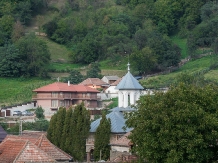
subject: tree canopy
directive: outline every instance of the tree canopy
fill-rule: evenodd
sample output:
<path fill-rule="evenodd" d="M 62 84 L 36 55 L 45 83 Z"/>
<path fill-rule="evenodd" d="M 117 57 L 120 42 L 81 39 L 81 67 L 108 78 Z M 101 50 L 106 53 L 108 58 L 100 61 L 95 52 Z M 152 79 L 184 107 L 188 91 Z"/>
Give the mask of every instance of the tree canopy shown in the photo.
<path fill-rule="evenodd" d="M 79 104 L 81 105 L 78 105 L 74 108 L 69 108 L 66 112 L 66 108 L 60 108 L 57 113 L 52 116 L 47 133 L 47 136 L 49 140 L 63 150 L 71 155 L 74 159 L 75 160 L 80 161 L 84 161 L 85 156 L 86 152 L 85 150 L 86 138 L 88 137 L 90 126 L 90 118 L 89 111 L 85 108 L 83 103 Z"/>
<path fill-rule="evenodd" d="M 218 112 L 217 108 L 218 104 L 218 90 L 217 86 L 211 85 L 198 86 L 194 84 L 186 85 L 181 83 L 177 86 L 171 87 L 167 93 L 157 92 L 153 95 L 142 96 L 137 104 L 137 111 L 128 115 L 127 126 L 134 128 L 130 137 L 131 140 L 134 144 L 133 151 L 137 153 L 142 160 L 147 160 L 150 162 L 197 162 L 212 162 L 218 159 L 217 155 L 218 149 L 217 141 L 218 133 Z"/>
<path fill-rule="evenodd" d="M 94 155 L 95 161 L 102 160 L 108 160 L 110 156 L 110 148 L 109 144 L 110 142 L 111 124 L 110 119 L 107 119 L 105 113 L 104 115 L 103 113 L 102 118 L 98 127 L 95 134 L 94 152 Z"/>

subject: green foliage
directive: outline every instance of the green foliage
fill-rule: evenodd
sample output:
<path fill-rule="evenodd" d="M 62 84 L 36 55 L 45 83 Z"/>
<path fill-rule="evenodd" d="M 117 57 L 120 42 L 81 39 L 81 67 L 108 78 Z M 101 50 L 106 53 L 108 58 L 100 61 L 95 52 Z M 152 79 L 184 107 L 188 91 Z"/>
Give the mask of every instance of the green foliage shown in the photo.
<path fill-rule="evenodd" d="M 100 66 L 99 63 L 95 62 L 93 62 L 92 64 L 91 62 L 90 68 L 87 72 L 87 73 L 86 77 L 89 78 L 102 78 L 101 71 L 99 67 Z"/>
<path fill-rule="evenodd" d="M 0 47 L 0 76 L 5 77 L 18 77 L 23 75 L 24 73 L 25 75 L 25 67 L 27 66 L 25 60 L 25 56 L 19 53 L 18 49 L 12 44 L 7 44 L 3 47 Z"/>
<path fill-rule="evenodd" d="M 86 153 L 85 149 L 86 139 L 88 137 L 90 125 L 90 118 L 89 111 L 85 108 L 83 103 L 81 104 L 76 106 L 75 109 L 69 108 L 67 112 L 65 108 L 60 108 L 58 112 L 52 116 L 49 127 L 47 133 L 47 138 L 53 143 L 66 152 L 70 154 L 74 159 L 79 161 L 83 161 Z"/>
<path fill-rule="evenodd" d="M 153 69 L 154 69 L 157 64 L 157 56 L 151 52 L 153 51 L 148 47 L 143 48 L 141 51 L 136 51 L 131 54 L 130 58 L 132 61 L 133 66 L 139 73 L 140 74 L 145 74 L 149 72 Z"/>
<path fill-rule="evenodd" d="M 86 148 L 85 146 L 86 142 L 86 138 L 88 137 L 90 126 L 90 118 L 89 111 L 84 107 L 84 103 L 81 104 L 75 107 L 72 117 L 71 123 L 72 127 L 72 140 L 71 153 L 75 160 L 82 161 L 83 161 L 86 155 Z"/>
<path fill-rule="evenodd" d="M 65 79 L 65 83 L 66 82 L 70 81 L 70 83 L 75 84 L 81 83 L 84 79 L 84 77 L 78 70 L 74 69 L 70 71 L 70 73 L 69 77 Z"/>
<path fill-rule="evenodd" d="M 109 147 L 110 140 L 111 124 L 110 119 L 107 119 L 105 113 L 104 115 L 103 113 L 102 118 L 98 127 L 95 134 L 95 139 L 94 148 L 95 146 L 94 153 L 94 157 L 96 161 L 100 160 L 108 160 L 110 156 L 110 145 Z"/>
<path fill-rule="evenodd" d="M 35 111 L 36 116 L 40 121 L 40 119 L 44 119 L 45 118 L 44 115 L 44 109 L 40 106 L 41 107 L 37 107 Z"/>
<path fill-rule="evenodd" d="M 146 159 L 150 162 L 212 162 L 217 160 L 217 154 L 218 146 L 217 148 L 218 124 L 217 126 L 218 118 L 217 105 L 218 89 L 216 86 L 212 85 L 201 86 L 180 84 L 176 87 L 171 87 L 167 93 L 156 92 L 155 95 L 149 95 L 141 97 L 137 105 L 137 111 L 128 115 L 127 126 L 134 128 L 130 137 L 131 140 L 134 144 L 133 151 L 137 153 L 142 160 Z"/>
<path fill-rule="evenodd" d="M 48 48 L 45 42 L 37 38 L 35 35 L 31 34 L 30 34 L 18 40 L 16 45 L 19 50 L 19 51 L 25 58 L 25 62 L 29 64 L 26 65 L 26 71 L 27 75 L 32 76 L 37 76 L 46 77 L 47 75 L 46 65 L 49 63 L 50 59 L 50 54 L 48 50 Z"/>

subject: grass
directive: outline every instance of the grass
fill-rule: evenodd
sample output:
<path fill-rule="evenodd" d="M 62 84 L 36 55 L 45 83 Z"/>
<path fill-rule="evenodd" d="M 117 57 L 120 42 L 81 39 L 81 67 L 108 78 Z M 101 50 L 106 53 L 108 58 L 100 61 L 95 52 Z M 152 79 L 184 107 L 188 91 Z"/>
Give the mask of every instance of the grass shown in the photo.
<path fill-rule="evenodd" d="M 64 45 L 61 45 L 50 40 L 47 37 L 37 36 L 41 39 L 46 42 L 51 55 L 51 59 L 52 61 L 56 61 L 64 63 L 69 62 L 70 58 L 69 60 L 69 56 L 71 52 L 71 51 L 67 49 Z"/>
<path fill-rule="evenodd" d="M 180 47 L 182 51 L 181 50 L 182 56 L 182 58 L 186 58 L 188 56 L 187 51 L 187 39 L 183 39 L 179 38 L 176 34 L 175 36 L 172 36 L 171 39 L 173 42 L 174 43 Z"/>
<path fill-rule="evenodd" d="M 207 56 L 200 59 L 190 61 L 184 65 L 176 71 L 168 74 L 155 76 L 140 80 L 140 82 L 144 88 L 158 88 L 167 87 L 169 86 L 176 81 L 177 76 L 181 73 L 197 74 L 203 72 L 203 74 L 206 80 L 212 80 L 217 82 L 218 80 L 218 70 L 209 70 L 209 68 L 211 64 L 213 58 L 210 57 L 212 56 Z"/>
<path fill-rule="evenodd" d="M 48 67 L 50 71 L 54 71 L 53 70 L 56 72 L 68 72 L 73 69 L 85 68 L 86 65 L 80 64 L 63 63 L 56 63 L 52 62 Z"/>
<path fill-rule="evenodd" d="M 24 78 L 0 78 L 0 86 L 1 90 L 0 93 L 0 98 L 1 106 L 6 106 L 18 104 L 32 101 L 32 97 L 33 93 L 32 90 L 33 90 L 44 85 L 48 84 L 52 82 L 52 80 L 39 79 L 35 78 L 28 79 Z"/>

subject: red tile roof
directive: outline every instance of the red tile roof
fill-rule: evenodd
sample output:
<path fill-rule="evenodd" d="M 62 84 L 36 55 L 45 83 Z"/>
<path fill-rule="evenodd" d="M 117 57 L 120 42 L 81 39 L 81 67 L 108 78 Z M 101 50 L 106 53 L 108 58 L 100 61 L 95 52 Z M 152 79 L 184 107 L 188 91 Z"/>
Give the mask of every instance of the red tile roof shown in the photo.
<path fill-rule="evenodd" d="M 37 132 L 35 136 L 32 132 L 31 135 L 21 135 L 17 136 L 13 135 L 8 135 L 5 139 L 4 141 L 8 139 L 15 140 L 29 141 L 30 142 L 36 146 L 38 148 L 43 151 L 47 154 L 52 158 L 59 161 L 67 161 L 71 159 L 72 157 L 68 154 L 63 151 L 54 145 L 48 140 L 44 134 L 39 135 Z"/>
<path fill-rule="evenodd" d="M 109 86 L 109 84 L 105 82 L 98 78 L 87 78 L 87 79 L 80 83 L 79 85 L 96 85 L 101 86 L 103 85 L 106 86 L 104 85 Z"/>
<path fill-rule="evenodd" d="M 10 163 L 14 162 L 18 163 L 29 162 L 56 162 L 55 159 L 54 159 L 36 146 L 34 144 L 27 140 L 16 139 L 10 138 L 5 139 L 0 145 L 0 162 L 3 163 Z"/>
<path fill-rule="evenodd" d="M 50 84 L 39 88 L 32 91 L 37 92 L 87 92 L 98 93 L 100 92 L 95 89 L 93 89 L 87 86 L 81 85 L 74 85 L 70 84 L 68 87 L 68 83 L 55 82 L 55 83 Z"/>
<path fill-rule="evenodd" d="M 120 78 L 118 79 L 114 82 L 110 85 L 112 86 L 117 86 L 122 79 L 123 78 Z"/>

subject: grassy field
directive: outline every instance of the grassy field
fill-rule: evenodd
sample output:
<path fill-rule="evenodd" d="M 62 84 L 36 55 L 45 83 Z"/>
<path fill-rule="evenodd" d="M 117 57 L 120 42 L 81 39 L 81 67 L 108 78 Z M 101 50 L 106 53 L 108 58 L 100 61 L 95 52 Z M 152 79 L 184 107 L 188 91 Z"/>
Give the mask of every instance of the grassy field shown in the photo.
<path fill-rule="evenodd" d="M 201 74 L 203 73 L 205 80 L 211 80 L 217 82 L 218 82 L 218 70 L 209 70 L 209 68 L 213 59 L 211 56 L 207 56 L 200 59 L 190 61 L 184 65 L 176 71 L 168 74 L 155 76 L 140 80 L 140 82 L 143 86 L 145 88 L 160 88 L 169 86 L 176 81 L 177 76 L 181 73 L 196 74 L 201 73 Z"/>
<path fill-rule="evenodd" d="M 173 42 L 174 43 L 180 47 L 182 51 L 181 50 L 182 56 L 182 58 L 184 58 L 188 56 L 187 51 L 187 47 L 186 42 L 187 44 L 187 39 L 183 39 L 179 38 L 176 34 L 175 36 L 172 36 L 171 39 Z"/>
<path fill-rule="evenodd" d="M 22 103 L 26 102 L 30 102 L 32 98 L 32 90 L 33 90 L 42 86 L 48 84 L 52 82 L 51 80 L 40 79 L 34 78 L 30 79 L 22 78 L 0 78 L 0 89 L 1 87 L 0 94 L 0 107 L 3 106 L 7 106 Z"/>

